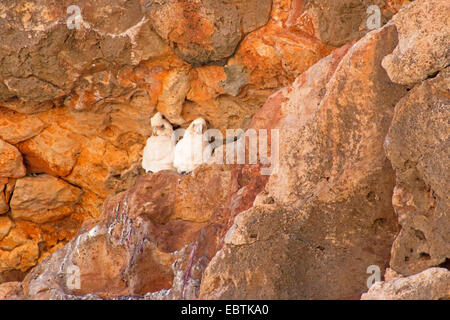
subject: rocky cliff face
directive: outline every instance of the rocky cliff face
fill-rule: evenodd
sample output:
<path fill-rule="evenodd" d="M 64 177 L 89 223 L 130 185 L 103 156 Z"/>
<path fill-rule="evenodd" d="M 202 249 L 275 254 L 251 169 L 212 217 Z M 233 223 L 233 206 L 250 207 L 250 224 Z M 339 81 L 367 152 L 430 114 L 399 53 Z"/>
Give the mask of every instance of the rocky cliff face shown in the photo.
<path fill-rule="evenodd" d="M 208 0 L 147 1 L 60 1 L 20 0 L 0 3 L 0 284 L 0 298 L 59 299 L 117 298 L 121 295 L 136 299 L 359 299 L 367 290 L 368 266 L 378 267 L 381 281 L 364 294 L 363 299 L 450 299 L 449 259 L 450 255 L 449 195 L 450 137 L 449 4 L 446 0 L 330 1 L 279 0 L 249 1 Z M 272 129 L 268 142 L 278 158 L 270 175 L 261 174 L 265 164 L 205 164 L 186 176 L 167 171 L 145 175 L 140 164 L 146 139 L 151 135 L 150 117 L 159 110 L 174 126 L 184 128 L 194 119 L 202 116 L 215 129 Z M 368 21 L 374 17 L 370 5 L 380 10 L 380 25 L 373 29 Z"/>

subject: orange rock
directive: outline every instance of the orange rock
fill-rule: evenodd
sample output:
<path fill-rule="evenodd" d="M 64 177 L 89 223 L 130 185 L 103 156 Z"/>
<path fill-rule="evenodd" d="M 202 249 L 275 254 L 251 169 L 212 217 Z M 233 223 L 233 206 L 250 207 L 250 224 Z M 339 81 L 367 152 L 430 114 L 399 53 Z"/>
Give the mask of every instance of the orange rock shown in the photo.
<path fill-rule="evenodd" d="M 105 199 L 92 192 L 88 191 L 85 191 L 82 196 L 80 203 L 81 210 L 85 212 L 87 216 L 90 216 L 94 218 L 98 218 L 100 216 Z"/>
<path fill-rule="evenodd" d="M 0 284 L 0 300 L 22 300 L 24 299 L 23 294 L 23 289 L 21 283 L 22 282 L 15 281 L 11 282 L 8 282 Z"/>
<path fill-rule="evenodd" d="M 44 174 L 36 177 L 27 177 L 17 180 L 12 198 L 10 203 L 11 209 L 11 214 L 14 219 L 25 220 L 41 223 L 58 220 L 68 216 L 73 213 L 75 205 L 79 203 L 82 191 L 61 180 L 49 175 Z"/>
<path fill-rule="evenodd" d="M 21 153 L 15 147 L 4 141 L 0 138 L 0 178 L 4 177 L 19 178 L 25 176 L 26 172 L 25 166 L 23 165 L 23 161 Z"/>
<path fill-rule="evenodd" d="M 9 199 L 7 199 L 5 191 L 6 187 L 6 184 L 8 180 L 4 178 L 0 178 L 0 214 L 3 214 L 9 211 Z"/>
<path fill-rule="evenodd" d="M 7 236 L 9 232 L 12 227 L 12 222 L 10 218 L 6 216 L 0 216 L 0 240 L 1 240 L 6 236 Z"/>
<path fill-rule="evenodd" d="M 171 1 L 161 3 L 153 3 L 149 6 L 151 19 L 156 32 L 164 39 L 176 43 L 176 51 L 178 55 L 188 63 L 200 65 L 212 61 L 217 61 L 232 55 L 241 37 L 240 22 L 239 14 L 237 9 L 234 5 L 214 0 L 209 0 L 202 2 L 198 2 L 187 0 Z"/>
<path fill-rule="evenodd" d="M 39 248 L 37 244 L 32 241 L 25 241 L 11 249 L 4 250 L 0 249 L 0 274 L 12 270 L 18 270 L 24 272 L 28 270 L 36 264 L 38 259 L 39 253 Z M 5 241 L 5 239 L 1 242 Z"/>
<path fill-rule="evenodd" d="M 0 276 L 8 272 L 16 270 L 24 272 L 37 263 L 40 252 L 38 243 L 42 240 L 41 233 L 38 227 L 32 223 L 26 222 L 16 222 L 10 226 L 10 231 L 4 238 L 0 240 Z"/>
<path fill-rule="evenodd" d="M 108 194 L 126 189 L 133 183 L 140 169 L 138 154 L 134 154 L 134 157 L 130 159 L 126 150 L 120 149 L 110 144 L 106 141 L 97 137 L 88 142 L 81 151 L 76 164 L 70 174 L 65 179 L 70 182 L 85 189 L 93 192 L 102 197 L 106 197 Z"/>
<path fill-rule="evenodd" d="M 220 95 L 224 93 L 224 91 L 219 85 L 220 82 L 226 80 L 226 75 L 223 67 L 217 66 L 205 66 L 191 70 L 191 87 L 187 95 L 187 99 L 192 101 L 199 102 L 209 100 L 215 98 Z"/>
<path fill-rule="evenodd" d="M 161 112 L 171 123 L 177 124 L 181 124 L 185 122 L 181 115 L 183 104 L 190 87 L 189 80 L 189 73 L 187 70 L 177 69 L 173 69 L 163 76 L 161 93 L 158 98 L 157 110 Z"/>
<path fill-rule="evenodd" d="M 12 111 L 12 110 L 0 107 L 0 138 L 12 144 L 16 144 L 20 142 L 31 138 L 35 136 L 41 132 L 45 127 L 44 123 L 35 117 L 29 116 Z"/>
<path fill-rule="evenodd" d="M 46 173 L 63 177 L 69 175 L 76 162 L 77 157 L 80 151 L 80 138 L 75 134 L 68 130 L 63 128 L 58 125 L 52 125 L 37 136 L 20 144 L 19 148 L 24 155 L 25 162 L 30 172 L 35 173 Z"/>
<path fill-rule="evenodd" d="M 189 221 L 202 223 L 207 222 L 213 219 L 217 221 L 222 216 L 227 209 L 227 204 L 230 194 L 231 171 L 224 167 L 218 166 L 214 167 L 210 166 L 202 166 L 186 177 L 177 185 L 176 198 L 174 205 L 174 213 L 171 219 L 179 219 Z"/>
<path fill-rule="evenodd" d="M 9 204 L 13 190 L 14 190 L 15 184 L 16 179 L 10 179 L 0 178 L 0 210 L 0 214 L 5 213 L 9 210 Z"/>

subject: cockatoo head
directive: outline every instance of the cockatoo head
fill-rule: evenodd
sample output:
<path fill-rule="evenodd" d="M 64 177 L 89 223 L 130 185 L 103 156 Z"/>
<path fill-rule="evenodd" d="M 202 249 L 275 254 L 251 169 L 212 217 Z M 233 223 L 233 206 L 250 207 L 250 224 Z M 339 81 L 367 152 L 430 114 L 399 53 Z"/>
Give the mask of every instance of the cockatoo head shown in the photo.
<path fill-rule="evenodd" d="M 173 129 L 171 123 L 166 120 L 165 120 L 160 112 L 157 112 L 151 119 L 151 125 L 153 128 L 153 133 L 158 136 L 165 135 L 170 135 L 173 133 Z"/>
<path fill-rule="evenodd" d="M 206 122 L 203 118 L 198 118 L 192 122 L 188 128 L 187 131 L 192 132 L 198 134 L 203 134 L 207 127 Z"/>

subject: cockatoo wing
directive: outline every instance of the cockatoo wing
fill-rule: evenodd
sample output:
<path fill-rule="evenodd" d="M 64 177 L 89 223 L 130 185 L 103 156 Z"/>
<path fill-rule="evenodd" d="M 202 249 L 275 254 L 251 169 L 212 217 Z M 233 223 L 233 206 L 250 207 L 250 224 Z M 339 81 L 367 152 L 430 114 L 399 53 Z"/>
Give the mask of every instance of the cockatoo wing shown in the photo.
<path fill-rule="evenodd" d="M 154 161 L 162 160 L 167 157 L 167 155 L 173 154 L 174 148 L 175 146 L 170 137 L 164 136 L 159 136 L 155 137 L 151 137 L 148 141 L 143 153 L 146 153 L 149 160 Z"/>
<path fill-rule="evenodd" d="M 184 138 L 177 143 L 175 150 L 174 163 L 174 167 L 177 168 L 178 172 L 191 172 L 203 163 L 207 163 L 211 161 L 212 150 L 211 145 L 205 140 L 203 140 L 203 136 L 198 134 L 187 134 Z"/>
<path fill-rule="evenodd" d="M 144 149 L 142 165 L 145 170 L 155 172 L 162 170 L 168 170 L 172 169 L 174 152 L 175 145 L 171 137 L 167 136 L 153 136 L 148 139 L 146 145 Z"/>

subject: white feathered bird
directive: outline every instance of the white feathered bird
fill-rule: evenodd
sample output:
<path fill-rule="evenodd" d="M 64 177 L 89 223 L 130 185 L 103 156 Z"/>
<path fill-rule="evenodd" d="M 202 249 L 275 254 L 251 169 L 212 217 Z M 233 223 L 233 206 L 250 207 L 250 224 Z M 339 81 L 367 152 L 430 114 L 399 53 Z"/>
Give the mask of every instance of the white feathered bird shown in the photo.
<path fill-rule="evenodd" d="M 175 145 L 175 137 L 174 139 L 172 124 L 163 118 L 162 114 L 158 112 L 151 118 L 151 125 L 153 129 L 153 135 L 147 141 L 143 154 L 142 166 L 146 171 L 146 173 L 153 172 L 153 173 L 164 170 L 175 170 L 173 165 Z"/>
<path fill-rule="evenodd" d="M 203 133 L 206 129 L 206 120 L 199 118 L 194 120 L 186 130 L 182 139 L 176 144 L 174 158 L 174 166 L 179 173 L 185 174 L 194 171 L 200 164 L 211 162 L 212 148 L 208 140 L 204 137 Z"/>

